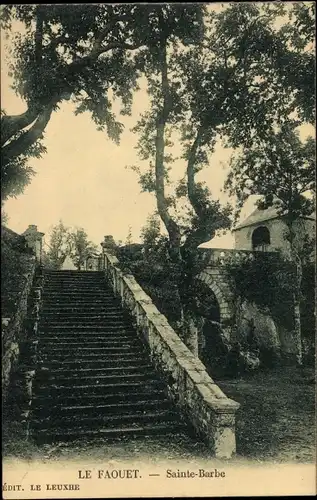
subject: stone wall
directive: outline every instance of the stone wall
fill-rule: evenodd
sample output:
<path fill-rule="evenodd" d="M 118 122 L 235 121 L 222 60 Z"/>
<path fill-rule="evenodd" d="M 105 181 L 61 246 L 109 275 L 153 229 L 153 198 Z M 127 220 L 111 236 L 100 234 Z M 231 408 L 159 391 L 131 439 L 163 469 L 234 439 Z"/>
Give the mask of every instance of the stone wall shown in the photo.
<path fill-rule="evenodd" d="M 28 299 L 32 287 L 36 265 L 36 260 L 34 255 L 27 262 L 24 275 L 20 278 L 24 281 L 21 290 L 17 295 L 16 310 L 12 317 L 8 317 L 2 318 L 2 398 L 6 399 L 11 374 L 15 369 L 17 365 L 20 353 L 20 349 L 21 345 L 25 339 L 25 321 L 27 317 L 28 307 Z"/>
<path fill-rule="evenodd" d="M 258 342 L 259 346 L 267 349 L 271 349 L 275 351 L 279 351 L 281 347 L 278 328 L 271 316 L 269 312 L 262 311 L 258 306 L 247 301 L 242 301 L 238 324 L 237 325 L 238 340 L 245 342 L 251 323 L 254 329 L 254 334 Z"/>
<path fill-rule="evenodd" d="M 171 327 L 165 317 L 157 309 L 150 298 L 138 284 L 132 275 L 124 275 L 120 268 L 118 259 L 103 247 L 104 255 L 104 266 L 106 277 L 111 284 L 116 295 L 121 298 L 122 306 L 127 309 L 134 319 L 138 333 L 148 347 L 152 361 L 167 383 L 170 396 L 178 406 L 185 417 L 190 421 L 198 435 L 205 441 L 214 455 L 220 458 L 230 458 L 236 451 L 235 432 L 235 414 L 240 405 L 228 398 L 224 394 L 207 373 L 203 364 L 190 351 Z"/>
<path fill-rule="evenodd" d="M 42 239 L 44 234 L 37 231 L 37 225 L 30 225 L 23 235 L 19 235 L 13 231 L 7 228 L 2 226 L 1 238 L 2 242 L 1 250 L 2 266 L 1 296 L 2 310 L 2 399 L 6 399 L 11 376 L 17 366 L 20 355 L 21 347 L 26 339 L 26 330 L 25 325 L 28 312 L 28 301 L 32 287 L 37 265 L 41 262 L 42 250 Z"/>
<path fill-rule="evenodd" d="M 293 337 L 292 331 L 287 331 L 278 321 L 274 321 L 269 311 L 264 311 L 255 304 L 245 300 L 242 301 L 233 293 L 234 287 L 228 276 L 224 271 L 223 264 L 228 257 L 233 257 L 236 259 L 254 258 L 254 253 L 250 250 L 206 249 L 200 249 L 204 254 L 203 258 L 206 264 L 206 268 L 202 271 L 198 277 L 212 290 L 219 304 L 221 330 L 229 343 L 236 340 L 243 342 L 247 335 L 252 322 L 255 336 L 261 348 L 271 350 L 288 358 L 292 358 L 296 351 L 296 343 Z M 277 221 L 273 235 L 276 241 L 277 234 L 281 234 L 283 227 L 283 221 Z M 254 229 L 254 226 L 244 229 L 250 231 Z"/>
<path fill-rule="evenodd" d="M 209 267 L 199 274 L 198 278 L 205 283 L 213 292 L 218 302 L 220 314 L 220 322 L 222 331 L 227 340 L 230 341 L 233 334 L 233 327 L 235 316 L 234 298 L 228 280 L 219 267 Z"/>

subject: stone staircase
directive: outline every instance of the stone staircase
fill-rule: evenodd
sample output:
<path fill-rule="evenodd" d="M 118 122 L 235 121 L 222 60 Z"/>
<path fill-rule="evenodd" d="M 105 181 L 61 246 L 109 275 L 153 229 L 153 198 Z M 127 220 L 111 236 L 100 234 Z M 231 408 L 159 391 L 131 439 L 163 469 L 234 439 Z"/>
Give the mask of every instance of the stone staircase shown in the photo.
<path fill-rule="evenodd" d="M 45 278 L 38 336 L 38 367 L 35 378 L 30 423 L 30 434 L 38 442 L 66 441 L 83 437 L 121 438 L 152 435 L 163 435 L 187 432 L 188 428 L 167 396 L 166 386 L 155 371 L 146 348 L 138 337 L 130 319 L 123 310 L 120 303 L 106 283 L 103 273 L 84 271 L 50 271 L 45 273 Z"/>

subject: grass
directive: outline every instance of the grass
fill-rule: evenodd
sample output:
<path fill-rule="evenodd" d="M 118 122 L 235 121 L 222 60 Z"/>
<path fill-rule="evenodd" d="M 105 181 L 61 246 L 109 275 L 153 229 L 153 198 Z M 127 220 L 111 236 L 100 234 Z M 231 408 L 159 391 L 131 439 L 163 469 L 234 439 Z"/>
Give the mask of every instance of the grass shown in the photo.
<path fill-rule="evenodd" d="M 281 462 L 312 462 L 315 458 L 315 445 L 316 441 L 315 428 L 315 385 L 311 383 L 313 376 L 313 368 L 300 371 L 293 367 L 280 367 L 274 370 L 260 371 L 237 380 L 217 381 L 225 394 L 241 404 L 236 420 L 236 435 L 238 452 L 240 456 L 256 460 L 269 460 Z"/>

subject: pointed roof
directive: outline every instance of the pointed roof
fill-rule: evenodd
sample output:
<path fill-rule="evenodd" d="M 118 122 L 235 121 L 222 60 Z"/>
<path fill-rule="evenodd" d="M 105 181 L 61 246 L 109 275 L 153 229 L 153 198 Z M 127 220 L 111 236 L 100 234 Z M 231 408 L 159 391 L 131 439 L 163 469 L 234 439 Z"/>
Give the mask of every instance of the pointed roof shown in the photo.
<path fill-rule="evenodd" d="M 278 208 L 274 205 L 264 210 L 257 208 L 242 222 L 237 225 L 233 230 L 234 231 L 263 222 L 274 219 L 283 217 L 278 213 Z M 314 213 L 309 216 L 302 218 L 313 220 L 316 218 Z"/>

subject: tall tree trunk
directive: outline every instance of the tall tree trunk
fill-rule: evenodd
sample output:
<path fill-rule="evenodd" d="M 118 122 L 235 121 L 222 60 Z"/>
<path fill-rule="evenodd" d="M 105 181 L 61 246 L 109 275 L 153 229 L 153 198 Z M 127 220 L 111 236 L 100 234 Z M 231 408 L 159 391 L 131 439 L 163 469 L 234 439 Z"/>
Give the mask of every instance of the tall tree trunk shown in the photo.
<path fill-rule="evenodd" d="M 293 293 L 294 321 L 294 339 L 296 351 L 296 359 L 297 365 L 302 366 L 302 343 L 301 320 L 301 312 L 300 308 L 301 298 L 302 274 L 302 266 L 301 259 L 296 248 L 295 233 L 293 226 L 292 219 L 288 224 L 290 248 L 291 260 L 295 268 L 295 290 Z"/>
<path fill-rule="evenodd" d="M 302 271 L 302 266 L 300 260 L 297 255 L 294 260 L 295 267 L 296 271 L 296 289 L 293 294 L 294 310 L 294 326 L 296 353 L 296 360 L 298 365 L 302 365 L 302 343 L 301 320 L 301 312 L 300 308 L 301 298 L 301 293 Z"/>

